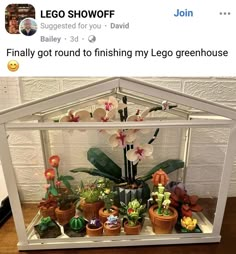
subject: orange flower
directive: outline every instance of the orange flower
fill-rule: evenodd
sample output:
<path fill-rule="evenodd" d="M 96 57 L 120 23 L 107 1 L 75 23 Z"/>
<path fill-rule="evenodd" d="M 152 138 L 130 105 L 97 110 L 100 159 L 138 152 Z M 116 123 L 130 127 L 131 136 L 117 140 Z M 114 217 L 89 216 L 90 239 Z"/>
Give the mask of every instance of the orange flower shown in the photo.
<path fill-rule="evenodd" d="M 54 169 L 50 168 L 46 170 L 45 173 L 44 173 L 47 180 L 53 180 L 55 177 L 55 173 Z"/>
<path fill-rule="evenodd" d="M 58 167 L 59 166 L 60 158 L 59 156 L 55 155 L 54 155 L 49 158 L 49 162 L 52 167 Z"/>
<path fill-rule="evenodd" d="M 166 173 L 161 169 L 159 170 L 152 175 L 152 181 L 154 186 L 158 186 L 158 184 L 162 184 L 164 186 L 166 185 L 169 180 L 169 179 Z"/>

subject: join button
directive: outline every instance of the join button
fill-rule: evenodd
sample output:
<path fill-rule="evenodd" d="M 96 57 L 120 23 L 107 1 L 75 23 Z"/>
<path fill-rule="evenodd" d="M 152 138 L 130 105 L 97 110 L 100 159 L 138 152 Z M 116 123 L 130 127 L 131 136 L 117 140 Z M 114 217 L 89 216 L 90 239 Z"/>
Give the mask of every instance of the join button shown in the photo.
<path fill-rule="evenodd" d="M 185 10 L 181 9 L 177 9 L 174 14 L 174 17 L 193 17 L 193 11 L 192 10 L 184 9 Z"/>

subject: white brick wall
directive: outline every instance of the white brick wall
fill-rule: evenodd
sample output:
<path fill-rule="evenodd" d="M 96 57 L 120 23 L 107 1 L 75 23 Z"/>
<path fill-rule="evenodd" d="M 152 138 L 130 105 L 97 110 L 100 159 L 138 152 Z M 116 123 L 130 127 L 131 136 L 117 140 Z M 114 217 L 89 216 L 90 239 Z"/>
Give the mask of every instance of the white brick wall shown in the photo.
<path fill-rule="evenodd" d="M 192 130 L 189 164 L 186 179 L 189 192 L 197 193 L 202 196 L 217 196 L 229 131 L 226 129 L 214 129 L 201 128 Z M 35 132 L 22 132 L 19 134 L 12 132 L 9 139 L 11 149 L 20 193 L 22 199 L 27 201 L 32 200 L 36 200 L 43 196 L 45 183 L 43 175 L 44 170 L 40 145 L 39 133 Z M 66 174 L 70 168 L 81 166 L 90 166 L 86 158 L 86 153 L 89 147 L 98 145 L 117 163 L 122 165 L 122 152 L 119 150 L 112 151 L 107 142 L 107 137 L 97 133 L 96 131 L 86 132 L 50 131 L 50 145 L 53 153 L 59 154 L 62 158 L 61 171 Z M 209 100 L 236 107 L 236 78 L 142 78 L 142 80 L 148 81 L 171 89 Z M 21 78 L 20 83 L 21 93 L 18 93 L 18 101 L 25 102 L 79 86 L 101 79 L 102 78 L 42 78 L 38 79 L 28 78 Z M 139 165 L 139 174 L 141 174 L 153 166 L 158 162 L 170 158 L 179 158 L 180 154 L 179 144 L 181 143 L 181 133 L 180 129 L 168 129 L 170 130 L 161 131 L 155 144 L 154 160 L 149 160 Z M 236 196 L 236 160 L 235 160 L 230 189 L 228 195 L 231 196 Z M 91 179 L 85 174 L 81 174 L 76 177 L 78 182 L 81 178 Z M 12 79 L 11 84 L 18 87 L 18 79 Z M 145 140 L 149 138 L 149 134 Z"/>

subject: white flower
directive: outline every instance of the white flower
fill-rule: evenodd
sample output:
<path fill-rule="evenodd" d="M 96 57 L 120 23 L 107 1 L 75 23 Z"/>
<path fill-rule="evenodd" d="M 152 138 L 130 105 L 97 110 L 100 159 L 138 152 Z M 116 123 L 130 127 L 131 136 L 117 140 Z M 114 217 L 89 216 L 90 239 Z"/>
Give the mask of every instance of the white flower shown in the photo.
<path fill-rule="evenodd" d="M 126 155 L 127 159 L 135 164 L 136 164 L 141 160 L 142 160 L 147 157 L 151 156 L 153 152 L 153 146 L 150 144 L 142 144 L 144 145 L 135 144 L 135 147 L 127 152 Z"/>
<path fill-rule="evenodd" d="M 168 101 L 164 100 L 163 102 L 162 100 L 162 110 L 169 110 L 169 105 Z"/>
<path fill-rule="evenodd" d="M 126 104 L 122 103 L 118 103 L 117 99 L 113 96 L 111 96 L 107 99 L 102 99 L 98 100 L 98 103 L 101 105 L 103 105 L 105 110 L 107 111 L 111 111 L 113 109 L 117 109 L 117 110 L 126 108 L 127 106 Z"/>
<path fill-rule="evenodd" d="M 107 114 L 106 110 L 105 110 L 101 108 L 97 108 L 94 112 L 93 114 L 93 118 L 98 122 L 107 122 L 114 118 L 115 116 L 116 110 L 114 109 L 110 111 Z"/>
<path fill-rule="evenodd" d="M 116 133 L 111 136 L 110 135 L 109 141 L 111 146 L 114 147 L 123 147 L 123 148 L 128 144 L 133 142 L 136 138 L 136 134 L 131 130 L 124 131 L 122 130 L 118 130 Z"/>
<path fill-rule="evenodd" d="M 143 121 L 145 117 L 149 114 L 149 110 L 150 110 L 149 108 L 145 110 L 140 114 L 140 110 L 139 109 L 135 115 L 133 115 L 129 116 L 127 120 L 128 121 Z"/>
<path fill-rule="evenodd" d="M 132 115 L 127 118 L 127 121 L 134 121 L 139 122 L 144 121 L 145 117 L 149 114 L 149 110 L 151 110 L 149 108 L 145 110 L 140 114 L 140 110 L 139 109 L 135 115 Z M 139 131 L 144 134 L 148 133 L 151 130 L 147 129 L 139 129 L 141 130 L 136 129 L 133 131 L 137 132 Z"/>
<path fill-rule="evenodd" d="M 62 122 L 78 122 L 82 121 L 86 122 L 91 120 L 91 117 L 89 112 L 85 110 L 78 111 L 74 112 L 75 111 L 71 109 L 69 110 L 68 111 L 67 115 L 63 116 L 59 121 Z"/>

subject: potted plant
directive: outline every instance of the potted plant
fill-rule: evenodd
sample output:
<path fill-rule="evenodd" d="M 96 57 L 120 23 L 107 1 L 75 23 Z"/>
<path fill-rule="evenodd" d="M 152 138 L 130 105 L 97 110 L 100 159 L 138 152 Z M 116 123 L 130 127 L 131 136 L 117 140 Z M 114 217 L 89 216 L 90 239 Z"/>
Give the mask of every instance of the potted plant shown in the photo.
<path fill-rule="evenodd" d="M 197 232 L 201 232 L 201 230 L 197 229 L 197 219 L 191 218 L 193 217 L 189 217 L 183 216 L 185 217 L 181 218 L 181 225 L 182 227 L 181 232 L 188 233 Z"/>
<path fill-rule="evenodd" d="M 142 221 L 144 217 L 144 213 L 146 209 L 146 205 L 142 205 L 141 202 L 136 199 L 134 199 L 134 200 L 128 203 L 128 205 L 124 204 L 126 203 L 121 202 L 121 207 L 122 213 L 125 213 L 125 215 L 123 219 L 124 225 L 124 230 L 127 235 L 136 235 L 140 233 L 142 226 Z"/>
<path fill-rule="evenodd" d="M 38 206 L 40 210 L 40 213 L 42 217 L 49 217 L 53 220 L 56 220 L 55 210 L 58 204 L 57 203 L 57 199 L 53 196 L 52 195 L 47 198 L 48 199 L 43 198 L 40 202 Z"/>
<path fill-rule="evenodd" d="M 42 218 L 39 224 L 34 226 L 35 231 L 39 238 L 55 238 L 61 235 L 61 231 L 59 226 L 56 224 L 54 220 L 53 220 L 49 217 L 44 217 L 46 218 Z"/>
<path fill-rule="evenodd" d="M 199 197 L 196 195 L 188 195 L 187 191 L 185 188 L 184 184 L 179 182 L 170 182 L 167 187 L 168 187 L 171 193 L 171 203 L 174 208 L 178 211 L 178 220 L 176 226 L 176 230 L 179 232 L 190 232 L 188 231 L 195 232 L 201 232 L 200 228 L 196 224 L 194 230 L 190 230 L 185 226 L 182 225 L 186 225 L 190 224 L 191 229 L 197 220 L 193 218 L 193 212 L 200 212 L 203 210 L 202 206 L 198 204 Z"/>
<path fill-rule="evenodd" d="M 70 220 L 75 214 L 75 207 L 74 202 L 76 198 L 75 195 L 71 194 L 70 195 L 68 190 L 64 190 L 66 191 L 59 193 L 58 198 L 58 206 L 55 210 L 56 218 L 59 224 L 63 225 L 67 224 Z"/>
<path fill-rule="evenodd" d="M 159 132 L 157 128 L 145 144 L 137 144 L 137 137 L 140 135 L 148 135 L 147 130 L 131 129 L 128 130 L 124 129 L 120 129 L 111 134 L 111 132 L 103 131 L 101 132 L 109 136 L 109 142 L 112 147 L 119 147 L 123 149 L 124 157 L 124 176 L 122 176 L 122 169 L 103 152 L 98 148 L 90 148 L 87 154 L 88 160 L 92 163 L 95 168 L 78 168 L 70 170 L 74 173 L 81 172 L 85 172 L 97 176 L 105 177 L 115 182 L 117 185 L 119 200 L 127 204 L 135 198 L 140 199 L 145 203 L 150 198 L 150 190 L 146 182 L 147 180 L 151 179 L 151 175 L 159 169 L 162 168 L 166 173 L 170 173 L 175 170 L 183 167 L 185 163 L 181 160 L 168 160 L 159 164 L 142 176 L 137 176 L 139 162 L 152 155 L 153 150 L 152 143 L 156 138 Z M 134 115 L 128 115 L 127 102 L 127 97 L 123 97 L 122 103 L 117 101 L 117 99 L 112 96 L 107 99 L 97 101 L 101 107 L 96 109 L 91 115 L 92 115 L 94 121 L 106 122 L 114 120 L 116 113 L 119 113 L 120 119 L 121 122 L 132 121 L 138 122 L 143 121 L 148 114 L 154 111 L 163 110 L 167 110 L 176 107 L 176 105 L 169 105 L 166 101 L 161 105 L 145 110 L 142 113 L 138 108 Z"/>
<path fill-rule="evenodd" d="M 114 204 L 114 199 L 117 194 L 117 192 L 112 190 L 113 188 L 111 181 L 109 179 L 103 178 L 105 179 L 100 179 L 98 182 L 98 184 L 101 189 L 100 194 L 100 199 L 103 200 L 104 204 L 104 206 L 103 207 L 99 209 L 99 218 L 102 223 L 104 223 L 107 221 L 107 217 L 110 215 L 118 216 L 119 214 L 119 209 Z"/>
<path fill-rule="evenodd" d="M 106 219 L 108 220 L 104 223 L 103 228 L 104 226 L 104 234 L 107 236 L 116 236 L 120 234 L 121 228 L 121 224 L 119 219 L 118 216 L 111 215 Z"/>
<path fill-rule="evenodd" d="M 70 181 L 75 179 L 72 176 L 68 175 L 61 175 L 59 172 L 59 168 L 60 158 L 58 155 L 54 155 L 49 158 L 49 163 L 51 166 L 51 168 L 46 169 L 44 173 L 47 181 L 48 186 L 46 194 L 46 199 L 49 195 L 58 196 L 58 195 L 60 192 L 64 192 L 66 188 L 70 193 L 73 193 L 73 191 L 71 187 Z"/>
<path fill-rule="evenodd" d="M 79 206 L 80 208 L 83 212 L 83 216 L 88 220 L 90 220 L 94 218 L 98 218 L 99 216 L 99 209 L 103 207 L 104 206 L 104 202 L 100 199 L 100 191 L 101 191 L 97 184 L 97 181 L 93 182 L 95 183 L 84 185 L 82 181 L 80 187 L 78 191 L 80 196 Z"/>
<path fill-rule="evenodd" d="M 166 185 L 169 179 L 167 175 L 162 169 L 154 174 L 153 175 L 152 181 L 154 185 L 153 191 L 152 194 L 152 198 L 155 204 L 149 208 L 149 213 L 150 219 L 152 224 L 153 232 L 157 234 L 167 234 L 171 233 L 177 221 L 178 215 L 177 210 L 170 206 L 171 202 L 170 197 L 171 193 L 167 191 L 165 191 L 165 187 L 162 184 L 162 183 Z"/>
<path fill-rule="evenodd" d="M 103 224 L 99 221 L 101 220 L 94 218 L 96 219 L 93 219 L 89 220 L 88 224 L 86 226 L 86 232 L 88 236 L 101 236 L 103 233 Z"/>

